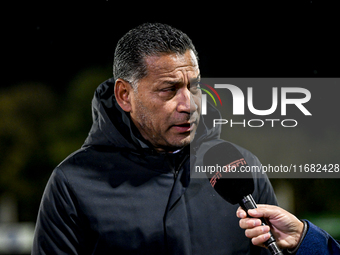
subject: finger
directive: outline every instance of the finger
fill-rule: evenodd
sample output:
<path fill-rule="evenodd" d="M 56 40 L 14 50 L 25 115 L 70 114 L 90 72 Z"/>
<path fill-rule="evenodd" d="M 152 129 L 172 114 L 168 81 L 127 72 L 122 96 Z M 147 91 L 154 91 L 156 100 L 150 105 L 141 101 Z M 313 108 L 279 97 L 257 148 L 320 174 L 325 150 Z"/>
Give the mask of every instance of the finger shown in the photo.
<path fill-rule="evenodd" d="M 270 231 L 270 227 L 266 225 L 262 226 L 258 226 L 250 229 L 246 229 L 245 234 L 248 238 L 255 238 L 257 240 L 256 238 L 262 236 L 266 234 Z M 259 240 L 261 241 L 262 239 L 260 238 Z"/>
<path fill-rule="evenodd" d="M 247 215 L 245 211 L 240 207 L 239 207 L 236 212 L 237 217 L 242 219 L 247 217 Z"/>
<path fill-rule="evenodd" d="M 252 218 L 244 218 L 246 219 L 241 219 L 239 222 L 239 226 L 243 229 L 250 229 L 256 227 L 261 226 L 262 223 L 260 219 Z"/>
<path fill-rule="evenodd" d="M 257 236 L 257 237 L 252 238 L 252 240 L 251 240 L 254 245 L 259 246 L 264 246 L 264 242 L 268 240 L 269 239 L 271 235 L 269 233 L 265 233 L 265 234 Z"/>
<path fill-rule="evenodd" d="M 268 205 L 258 205 L 258 208 L 248 210 L 248 214 L 253 217 L 259 218 L 263 217 L 264 218 L 273 218 L 275 217 L 284 211 L 283 209 L 276 206 Z"/>
<path fill-rule="evenodd" d="M 281 208 L 276 206 L 264 204 L 259 204 L 257 209 L 249 209 L 246 213 L 240 206 L 237 210 L 236 213 L 237 217 L 241 218 L 245 218 L 247 217 L 247 213 L 251 216 L 255 218 L 262 218 L 260 217 L 267 218 L 273 218 L 277 215 L 278 215 L 284 211 L 284 212 L 286 211 Z"/>

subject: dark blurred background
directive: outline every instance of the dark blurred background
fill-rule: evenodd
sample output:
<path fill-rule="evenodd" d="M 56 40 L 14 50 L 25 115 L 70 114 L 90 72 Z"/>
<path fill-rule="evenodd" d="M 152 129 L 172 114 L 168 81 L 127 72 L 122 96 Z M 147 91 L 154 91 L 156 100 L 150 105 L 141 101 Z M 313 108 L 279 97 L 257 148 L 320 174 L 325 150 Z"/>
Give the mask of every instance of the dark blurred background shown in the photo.
<path fill-rule="evenodd" d="M 288 11 L 281 15 L 275 9 L 271 13 L 247 12 L 226 7 L 214 7 L 211 11 L 197 12 L 171 5 L 166 12 L 150 8 L 149 12 L 116 6 L 107 0 L 101 6 L 73 9 L 30 4 L 26 7 L 8 9 L 7 21 L 2 24 L 2 78 L 0 95 L 0 253 L 26 253 L 29 248 L 41 197 L 48 178 L 56 165 L 72 152 L 81 146 L 91 126 L 91 101 L 95 88 L 103 81 L 111 77 L 113 56 L 116 43 L 128 30 L 144 22 L 161 22 L 169 24 L 187 33 L 194 43 L 199 54 L 202 77 L 308 77 L 312 78 L 329 77 L 339 77 L 339 55 L 338 18 L 330 13 L 315 9 L 311 1 L 300 10 Z M 279 129 L 233 129 L 224 133 L 224 138 L 251 150 L 264 163 L 280 164 L 296 153 L 307 154 L 305 163 L 323 163 L 307 161 L 318 156 L 310 153 L 317 145 L 334 153 L 331 163 L 339 163 L 338 156 L 340 139 L 339 134 L 338 116 L 339 104 L 338 97 L 339 87 L 334 87 L 326 97 L 314 102 L 313 110 L 326 103 L 332 106 L 332 118 L 322 125 L 306 125 L 298 132 Z M 272 179 L 280 204 L 301 218 L 308 218 L 340 239 L 340 204 L 338 198 L 340 191 L 339 179 L 292 179 Z"/>

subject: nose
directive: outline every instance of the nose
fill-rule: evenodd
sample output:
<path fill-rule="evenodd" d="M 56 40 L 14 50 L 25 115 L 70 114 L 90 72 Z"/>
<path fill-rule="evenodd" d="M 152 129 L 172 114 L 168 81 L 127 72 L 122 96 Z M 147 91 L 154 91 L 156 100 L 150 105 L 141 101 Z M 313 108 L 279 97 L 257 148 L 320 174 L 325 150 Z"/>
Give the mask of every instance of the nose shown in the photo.
<path fill-rule="evenodd" d="M 178 98 L 177 111 L 181 113 L 186 113 L 191 114 L 196 111 L 197 111 L 198 107 L 194 100 L 193 96 L 188 88 L 182 88 L 178 96 Z"/>

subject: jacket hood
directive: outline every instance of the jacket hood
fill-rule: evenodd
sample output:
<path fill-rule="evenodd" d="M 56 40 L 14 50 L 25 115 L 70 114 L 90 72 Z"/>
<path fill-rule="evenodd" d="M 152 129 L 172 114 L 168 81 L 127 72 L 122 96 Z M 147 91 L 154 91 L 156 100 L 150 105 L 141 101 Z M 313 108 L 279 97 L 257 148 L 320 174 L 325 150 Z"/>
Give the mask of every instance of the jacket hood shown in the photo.
<path fill-rule="evenodd" d="M 128 114 L 123 111 L 116 101 L 114 94 L 114 88 L 115 82 L 114 78 L 110 78 L 98 86 L 95 92 L 92 102 L 92 113 L 93 123 L 88 136 L 83 146 L 97 145 L 112 146 L 134 150 L 138 150 L 144 147 L 142 142 L 145 142 L 132 122 Z M 218 139 L 220 136 L 221 129 L 220 125 L 213 127 L 213 119 L 221 118 L 220 112 L 208 102 L 207 115 L 203 116 L 201 115 L 200 121 L 193 143 L 195 147 L 202 142 L 213 139 Z"/>

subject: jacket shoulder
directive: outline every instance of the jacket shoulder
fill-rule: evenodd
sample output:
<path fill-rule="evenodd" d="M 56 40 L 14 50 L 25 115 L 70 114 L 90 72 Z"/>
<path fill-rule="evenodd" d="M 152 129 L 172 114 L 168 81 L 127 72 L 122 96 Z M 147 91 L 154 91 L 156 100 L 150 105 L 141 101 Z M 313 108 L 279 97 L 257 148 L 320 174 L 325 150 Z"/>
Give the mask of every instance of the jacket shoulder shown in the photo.
<path fill-rule="evenodd" d="M 235 148 L 236 149 L 242 154 L 246 161 L 248 165 L 252 166 L 253 165 L 261 165 L 261 164 L 258 158 L 253 153 L 246 149 L 236 144 L 229 142 L 228 143 L 232 144 Z"/>
<path fill-rule="evenodd" d="M 246 149 L 240 146 L 228 141 L 221 139 L 215 139 L 205 142 L 203 142 L 199 147 L 199 149 L 197 153 L 200 155 L 204 155 L 207 151 L 213 147 L 218 145 L 222 143 L 226 143 L 229 144 L 228 149 L 233 151 L 235 150 L 239 152 L 245 159 L 248 165 L 260 165 L 260 161 L 258 159 L 253 153 Z"/>

